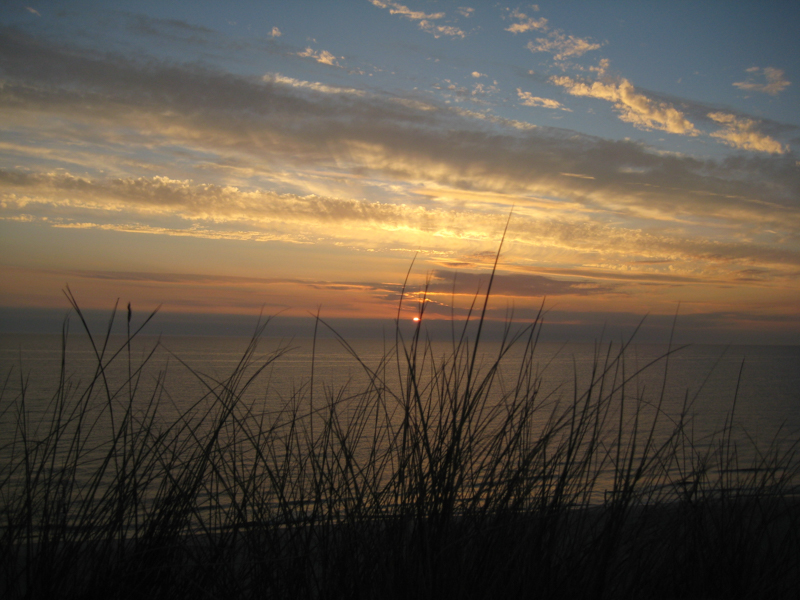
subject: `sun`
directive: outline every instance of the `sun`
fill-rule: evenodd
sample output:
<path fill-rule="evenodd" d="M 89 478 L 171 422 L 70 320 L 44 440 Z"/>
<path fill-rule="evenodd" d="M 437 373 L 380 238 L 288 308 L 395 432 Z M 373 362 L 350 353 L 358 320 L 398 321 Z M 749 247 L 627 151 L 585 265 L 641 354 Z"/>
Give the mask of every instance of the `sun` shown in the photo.
<path fill-rule="evenodd" d="M 416 316 L 411 319 L 415 322 L 419 322 L 421 320 L 420 317 Z"/>

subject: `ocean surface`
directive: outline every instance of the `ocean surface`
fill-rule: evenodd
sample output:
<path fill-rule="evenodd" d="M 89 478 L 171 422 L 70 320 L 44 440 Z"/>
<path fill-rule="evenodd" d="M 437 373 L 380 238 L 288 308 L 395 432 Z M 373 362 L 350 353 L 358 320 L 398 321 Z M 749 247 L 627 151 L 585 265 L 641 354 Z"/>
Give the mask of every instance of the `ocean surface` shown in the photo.
<path fill-rule="evenodd" d="M 659 435 L 667 436 L 684 412 L 688 430 L 697 449 L 719 437 L 719 432 L 731 421 L 730 437 L 742 447 L 743 457 L 753 461 L 770 447 L 788 448 L 800 441 L 800 346 L 733 346 L 695 345 L 671 351 L 665 344 L 630 344 L 618 362 L 607 360 L 619 355 L 622 347 L 618 344 L 544 343 L 537 346 L 531 363 L 540 382 L 536 402 L 546 407 L 567 406 L 584 397 L 592 381 L 599 381 L 606 365 L 611 365 L 601 389 L 626 395 L 628 408 L 639 403 L 651 417 L 659 406 Z M 95 393 L 103 398 L 105 385 L 120 407 L 130 398 L 140 405 L 159 395 L 159 423 L 165 425 L 208 398 L 240 365 L 250 339 L 229 337 L 140 337 L 128 348 L 121 337 L 112 336 L 105 350 L 93 347 L 86 338 L 78 335 L 68 338 L 63 368 L 74 402 L 97 373 L 98 354 L 109 367 L 95 385 Z M 375 373 L 399 396 L 408 368 L 401 346 L 399 359 L 393 340 L 353 340 L 349 349 L 335 339 L 281 339 L 261 338 L 246 371 L 248 377 L 265 364 L 243 395 L 253 406 L 253 419 L 285 412 L 290 405 L 301 415 L 334 399 L 344 400 L 367 388 Z M 62 371 L 62 341 L 59 335 L 1 335 L 0 340 L 0 371 L 3 383 L 0 410 L 0 454 L 7 453 L 20 439 L 20 409 L 23 396 L 27 436 L 42 435 L 52 418 L 52 408 Z M 525 345 L 521 343 L 507 351 L 492 387 L 496 398 L 515 388 Z M 417 356 L 422 372 L 452 355 L 453 341 L 434 342 Z M 499 341 L 480 344 L 475 361 L 483 374 L 502 349 Z M 314 392 L 311 396 L 312 358 Z"/>

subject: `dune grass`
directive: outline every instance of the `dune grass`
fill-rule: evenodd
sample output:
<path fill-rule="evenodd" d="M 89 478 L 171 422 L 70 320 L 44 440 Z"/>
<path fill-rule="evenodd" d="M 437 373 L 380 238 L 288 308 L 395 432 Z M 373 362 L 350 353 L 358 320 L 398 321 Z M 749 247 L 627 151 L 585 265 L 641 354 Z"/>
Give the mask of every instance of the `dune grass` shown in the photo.
<path fill-rule="evenodd" d="M 590 383 L 570 394 L 543 394 L 536 350 L 542 319 L 515 327 L 509 322 L 496 355 L 483 354 L 481 336 L 491 284 L 482 304 L 453 337 L 450 353 L 437 357 L 421 325 L 406 339 L 398 322 L 394 341 L 379 366 L 362 364 L 367 383 L 357 389 L 314 386 L 314 373 L 275 411 L 264 411 L 264 397 L 249 392 L 287 346 L 255 363 L 257 345 L 270 320 L 260 322 L 237 367 L 222 381 L 192 371 L 206 391 L 177 413 L 162 372 L 144 386 L 153 352 L 134 361 L 130 345 L 142 330 L 130 331 L 122 344 L 112 348 L 111 323 L 104 335 L 94 335 L 69 292 L 75 314 L 96 355 L 95 375 L 82 383 L 69 378 L 68 330 L 64 328 L 60 381 L 45 412 L 30 410 L 26 381 L 13 371 L 3 381 L 0 414 L 14 429 L 13 439 L 0 450 L 0 595 L 4 598 L 204 598 L 793 598 L 800 586 L 800 506 L 795 495 L 799 468 L 795 446 L 756 448 L 741 460 L 741 443 L 732 439 L 734 408 L 712 443 L 694 444 L 689 418 L 690 397 L 679 414 L 664 414 L 664 390 L 649 400 L 635 384 L 643 368 L 634 371 L 625 362 L 626 343 L 598 345 Z M 658 360 L 668 362 L 673 347 Z M 340 343 L 361 361 L 344 339 Z"/>

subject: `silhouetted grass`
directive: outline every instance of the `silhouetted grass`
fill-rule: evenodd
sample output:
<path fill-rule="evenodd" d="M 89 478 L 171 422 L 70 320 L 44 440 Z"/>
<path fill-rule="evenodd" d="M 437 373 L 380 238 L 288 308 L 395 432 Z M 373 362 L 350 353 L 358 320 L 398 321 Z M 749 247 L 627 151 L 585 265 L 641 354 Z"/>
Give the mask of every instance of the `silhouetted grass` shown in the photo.
<path fill-rule="evenodd" d="M 247 392 L 286 347 L 255 364 L 256 346 L 269 321 L 259 324 L 237 367 L 223 381 L 192 371 L 206 391 L 179 413 L 161 374 L 147 387 L 142 378 L 155 349 L 134 362 L 130 345 L 142 329 L 130 332 L 121 347 L 111 348 L 111 323 L 103 337 L 93 335 L 71 293 L 67 294 L 96 355 L 95 376 L 80 383 L 70 380 L 65 323 L 60 381 L 44 414 L 30 411 L 26 380 L 3 382 L 0 412 L 16 428 L 0 462 L 0 595 L 5 598 L 229 597 L 328 598 L 794 598 L 800 586 L 800 509 L 795 495 L 798 471 L 796 447 L 751 448 L 747 462 L 732 435 L 733 410 L 712 443 L 694 444 L 689 419 L 690 397 L 679 414 L 664 414 L 665 388 L 651 400 L 635 384 L 644 368 L 631 371 L 624 359 L 627 344 L 598 345 L 590 382 L 567 398 L 560 394 L 543 395 L 535 352 L 542 319 L 515 329 L 509 322 L 496 356 L 482 353 L 481 335 L 491 282 L 470 338 L 468 325 L 453 335 L 450 353 L 438 357 L 420 325 L 407 340 L 397 325 L 395 342 L 377 368 L 361 363 L 368 382 L 358 389 L 327 387 L 322 397 L 311 382 L 295 390 L 278 412 L 263 412 L 263 399 Z M 658 361 L 669 361 L 672 347 Z"/>

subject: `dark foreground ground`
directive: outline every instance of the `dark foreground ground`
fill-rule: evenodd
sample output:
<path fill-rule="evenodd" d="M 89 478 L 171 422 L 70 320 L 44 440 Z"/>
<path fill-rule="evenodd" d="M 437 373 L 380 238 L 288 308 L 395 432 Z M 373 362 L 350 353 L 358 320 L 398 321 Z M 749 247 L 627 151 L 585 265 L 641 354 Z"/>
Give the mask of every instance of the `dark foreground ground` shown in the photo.
<path fill-rule="evenodd" d="M 123 543 L 106 541 L 2 548 L 2 594 L 4 598 L 461 598 L 725 598 L 797 598 L 800 591 L 800 502 L 782 497 L 749 497 L 733 494 L 727 498 L 640 507 L 619 503 L 586 509 L 519 514 L 472 515 L 458 518 L 416 521 L 413 517 L 337 525 L 322 520 L 283 526 L 260 524 L 187 536 L 150 535 Z"/>

